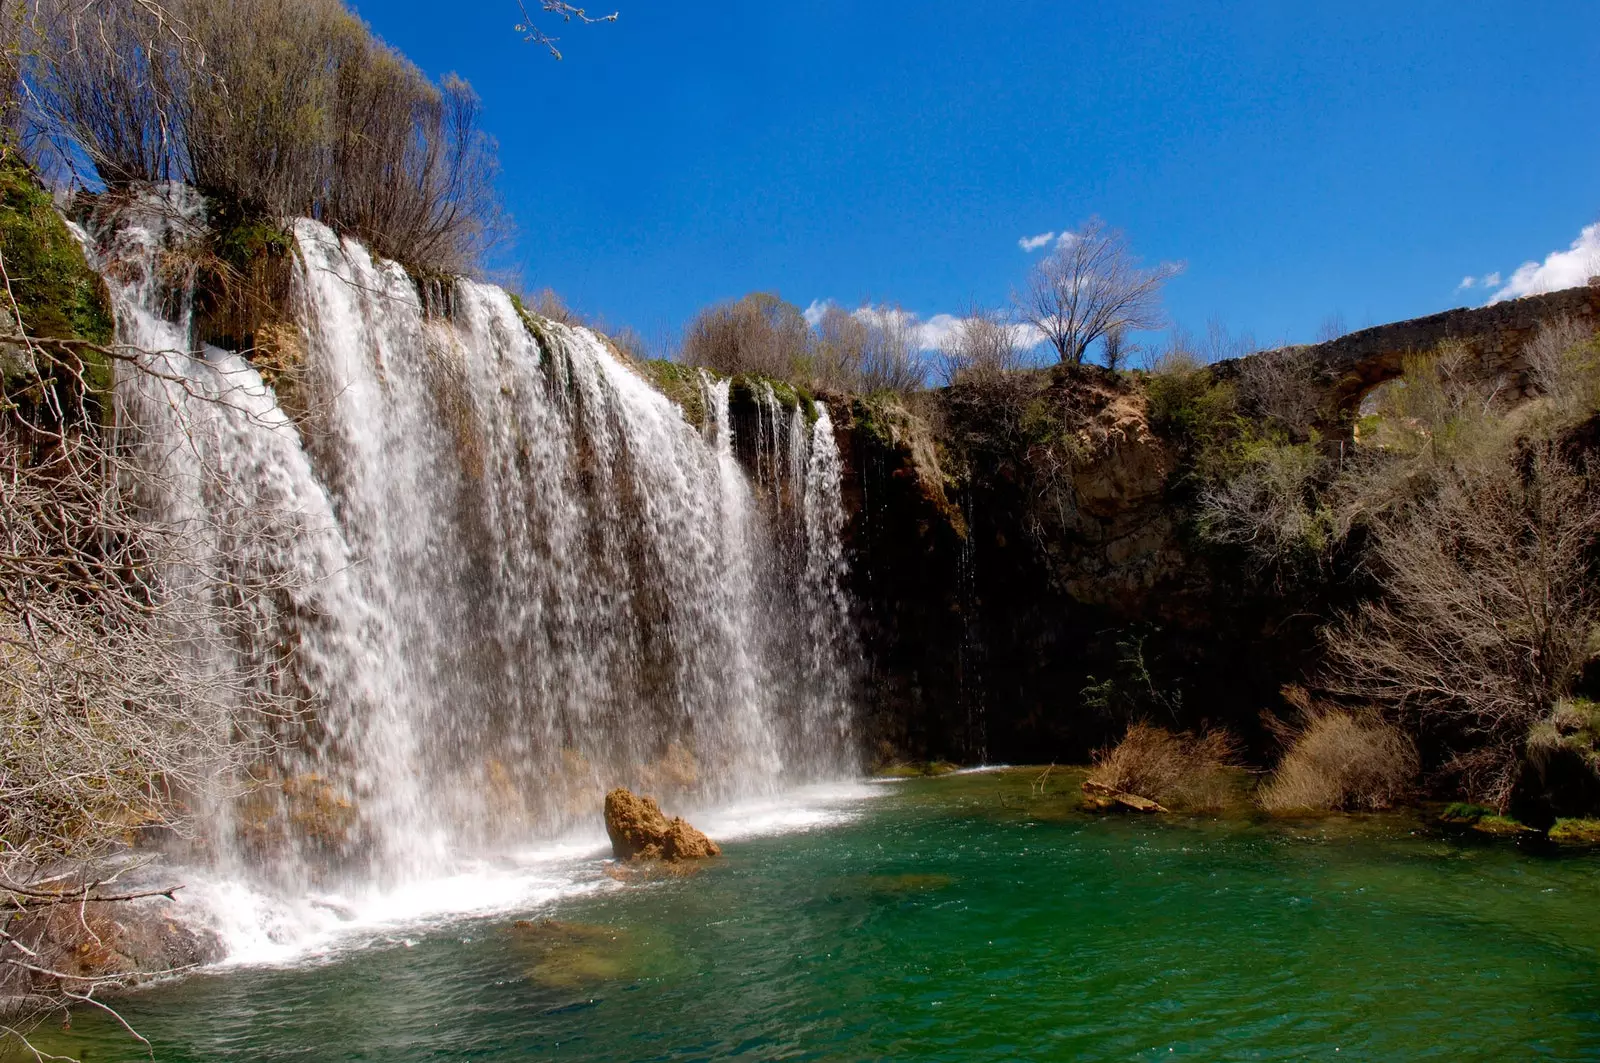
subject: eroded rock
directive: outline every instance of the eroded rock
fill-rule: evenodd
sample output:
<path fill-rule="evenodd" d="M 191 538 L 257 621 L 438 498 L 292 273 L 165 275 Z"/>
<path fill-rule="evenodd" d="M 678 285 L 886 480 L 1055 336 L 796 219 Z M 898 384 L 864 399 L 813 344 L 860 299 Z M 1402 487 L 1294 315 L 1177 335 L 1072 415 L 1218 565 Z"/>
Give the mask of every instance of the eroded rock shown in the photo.
<path fill-rule="evenodd" d="M 0 1000 L 34 990 L 51 994 L 59 985 L 74 993 L 109 983 L 126 986 L 220 960 L 226 951 L 215 932 L 185 923 L 172 902 L 153 898 L 135 901 L 55 905 L 12 916 L 3 928 L 12 939 L 35 956 L 34 964 L 65 976 L 63 980 L 18 968 L 0 979 Z"/>
<path fill-rule="evenodd" d="M 653 798 L 634 794 L 624 787 L 609 791 L 605 800 L 605 821 L 615 856 L 623 860 L 656 859 L 670 861 L 705 858 L 720 855 L 721 850 L 711 839 L 678 816 L 668 820 Z"/>

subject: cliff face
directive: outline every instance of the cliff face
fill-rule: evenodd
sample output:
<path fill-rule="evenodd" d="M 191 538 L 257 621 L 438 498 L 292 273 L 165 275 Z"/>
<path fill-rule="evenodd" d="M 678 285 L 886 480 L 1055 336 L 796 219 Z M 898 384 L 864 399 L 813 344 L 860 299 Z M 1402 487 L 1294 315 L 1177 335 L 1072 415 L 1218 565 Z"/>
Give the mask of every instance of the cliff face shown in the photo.
<path fill-rule="evenodd" d="M 1240 582 L 1217 578 L 1212 555 L 1191 543 L 1181 493 L 1182 451 L 1152 430 L 1137 380 L 1084 367 L 1032 373 L 938 392 L 913 411 L 887 401 L 855 403 L 842 428 L 848 438 L 855 590 L 863 611 L 863 639 L 868 659 L 866 726 L 878 759 L 1043 760 L 1081 757 L 1121 725 L 1130 707 L 1189 719 L 1253 717 L 1291 673 L 1307 641 L 1304 625 L 1283 627 L 1278 611 Z M 1262 652 L 1261 633 L 1276 622 L 1275 649 Z"/>
<path fill-rule="evenodd" d="M 1317 659 L 1317 629 L 1364 592 L 1360 572 L 1337 572 L 1309 586 L 1285 586 L 1253 571 L 1242 556 L 1199 540 L 1185 447 L 1152 427 L 1145 387 L 1137 374 L 1116 375 L 1087 366 L 1024 373 L 918 395 L 910 408 L 894 400 L 854 401 L 840 425 L 847 462 L 854 579 L 868 661 L 866 726 L 878 758 L 1035 761 L 1083 757 L 1135 714 L 1186 726 L 1224 723 L 1259 742 L 1258 716 Z M 1481 376 L 1519 385 L 1522 347 L 1543 325 L 1561 320 L 1600 324 L 1600 286 L 1377 327 L 1296 352 L 1312 364 L 1335 439 L 1366 390 L 1399 374 L 1406 356 L 1454 339 L 1468 346 Z M 1237 378 L 1241 365 L 1232 362 L 1209 371 L 1218 380 Z"/>

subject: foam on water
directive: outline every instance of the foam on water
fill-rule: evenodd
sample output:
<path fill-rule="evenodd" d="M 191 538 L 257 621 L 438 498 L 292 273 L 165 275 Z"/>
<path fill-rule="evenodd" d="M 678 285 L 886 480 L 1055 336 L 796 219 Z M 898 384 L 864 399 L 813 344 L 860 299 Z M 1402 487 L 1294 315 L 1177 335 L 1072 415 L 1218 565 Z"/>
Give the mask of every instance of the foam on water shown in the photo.
<path fill-rule="evenodd" d="M 238 876 L 203 868 L 175 872 L 186 884 L 176 903 L 197 924 L 216 931 L 228 952 L 222 966 L 284 966 L 333 961 L 355 949 L 393 944 L 467 920 L 532 915 L 566 898 L 624 886 L 606 871 L 614 863 L 603 828 L 569 831 L 560 838 L 508 852 L 497 858 L 459 861 L 448 872 L 395 886 L 290 897 L 263 889 Z M 811 785 L 780 795 L 702 810 L 694 822 L 720 842 L 826 829 L 850 822 L 862 815 L 864 803 L 884 792 L 862 781 Z"/>

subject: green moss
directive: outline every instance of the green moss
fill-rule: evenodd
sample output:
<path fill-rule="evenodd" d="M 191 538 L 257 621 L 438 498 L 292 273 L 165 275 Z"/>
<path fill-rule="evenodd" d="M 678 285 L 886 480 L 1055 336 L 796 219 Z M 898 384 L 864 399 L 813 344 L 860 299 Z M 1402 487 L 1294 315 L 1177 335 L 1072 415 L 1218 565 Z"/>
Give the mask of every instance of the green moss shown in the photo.
<path fill-rule="evenodd" d="M 707 417 L 701 380 L 701 370 L 667 359 L 651 359 L 637 364 L 654 386 L 682 409 L 686 420 L 697 426 L 703 426 Z"/>
<path fill-rule="evenodd" d="M 1472 829 L 1482 833 L 1493 835 L 1514 835 L 1538 832 L 1534 829 L 1509 817 L 1498 815 L 1486 815 L 1472 823 Z"/>
<path fill-rule="evenodd" d="M 1575 845 L 1593 845 L 1600 844 L 1600 819 L 1574 818 L 1560 818 L 1549 831 L 1549 839 L 1560 844 Z"/>
<path fill-rule="evenodd" d="M 1462 802 L 1458 802 L 1447 805 L 1438 817 L 1441 822 L 1452 824 L 1468 825 L 1486 817 L 1496 816 L 1495 810 L 1484 806 Z"/>
<path fill-rule="evenodd" d="M 293 234 L 277 219 L 225 197 L 212 196 L 207 199 L 209 238 L 212 251 L 219 259 L 241 272 L 248 272 L 261 258 L 282 258 L 294 250 Z"/>
<path fill-rule="evenodd" d="M 57 212 L 51 198 L 29 165 L 8 146 L 0 146 L 0 249 L 24 329 L 35 337 L 84 341 L 105 346 L 113 340 L 114 324 L 109 295 L 101 278 L 89 267 L 82 249 Z M 88 393 L 68 399 L 97 405 L 105 411 L 114 374 L 111 360 L 100 352 L 82 349 L 62 359 L 82 358 L 81 366 L 63 365 L 80 371 Z M 19 366 L 7 358 L 6 394 L 16 395 Z"/>
<path fill-rule="evenodd" d="M 959 770 L 959 766 L 951 762 L 939 760 L 922 762 L 897 762 L 883 767 L 875 773 L 878 777 L 891 778 L 914 778 L 943 776 Z"/>
<path fill-rule="evenodd" d="M 808 423 L 814 422 L 817 417 L 814 398 L 808 390 L 789 381 L 760 374 L 742 374 L 733 378 L 730 388 L 730 400 L 734 405 L 759 402 L 759 393 L 763 385 L 771 388 L 778 405 L 791 409 L 798 408 L 807 419 Z"/>

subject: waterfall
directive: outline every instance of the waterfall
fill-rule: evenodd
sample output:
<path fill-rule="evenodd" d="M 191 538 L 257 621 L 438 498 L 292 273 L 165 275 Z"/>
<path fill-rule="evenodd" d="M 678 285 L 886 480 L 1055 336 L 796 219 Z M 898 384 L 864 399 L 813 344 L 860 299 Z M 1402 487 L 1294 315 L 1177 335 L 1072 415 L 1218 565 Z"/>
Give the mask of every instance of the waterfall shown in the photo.
<path fill-rule="evenodd" d="M 273 588 L 253 606 L 249 630 L 229 633 L 237 668 L 268 660 L 304 712 L 261 775 L 268 783 L 241 801 L 219 798 L 212 858 L 285 889 L 309 883 L 403 883 L 429 874 L 461 853 L 490 853 L 596 820 L 604 788 L 625 784 L 693 809 L 856 771 L 850 697 L 855 653 L 845 581 L 838 451 L 828 410 L 755 388 L 755 439 L 738 438 L 730 381 L 705 378 L 706 424 L 699 428 L 594 333 L 527 315 L 502 289 L 465 280 L 427 301 L 404 270 L 310 219 L 295 222 L 289 345 L 296 364 L 271 387 L 243 356 L 194 342 L 193 297 L 163 264 L 199 237 L 204 205 L 190 192 L 168 189 L 96 218 L 85 238 L 113 293 L 119 341 L 148 352 L 118 379 L 118 405 L 151 470 L 150 507 L 215 538 L 215 561 Z"/>

